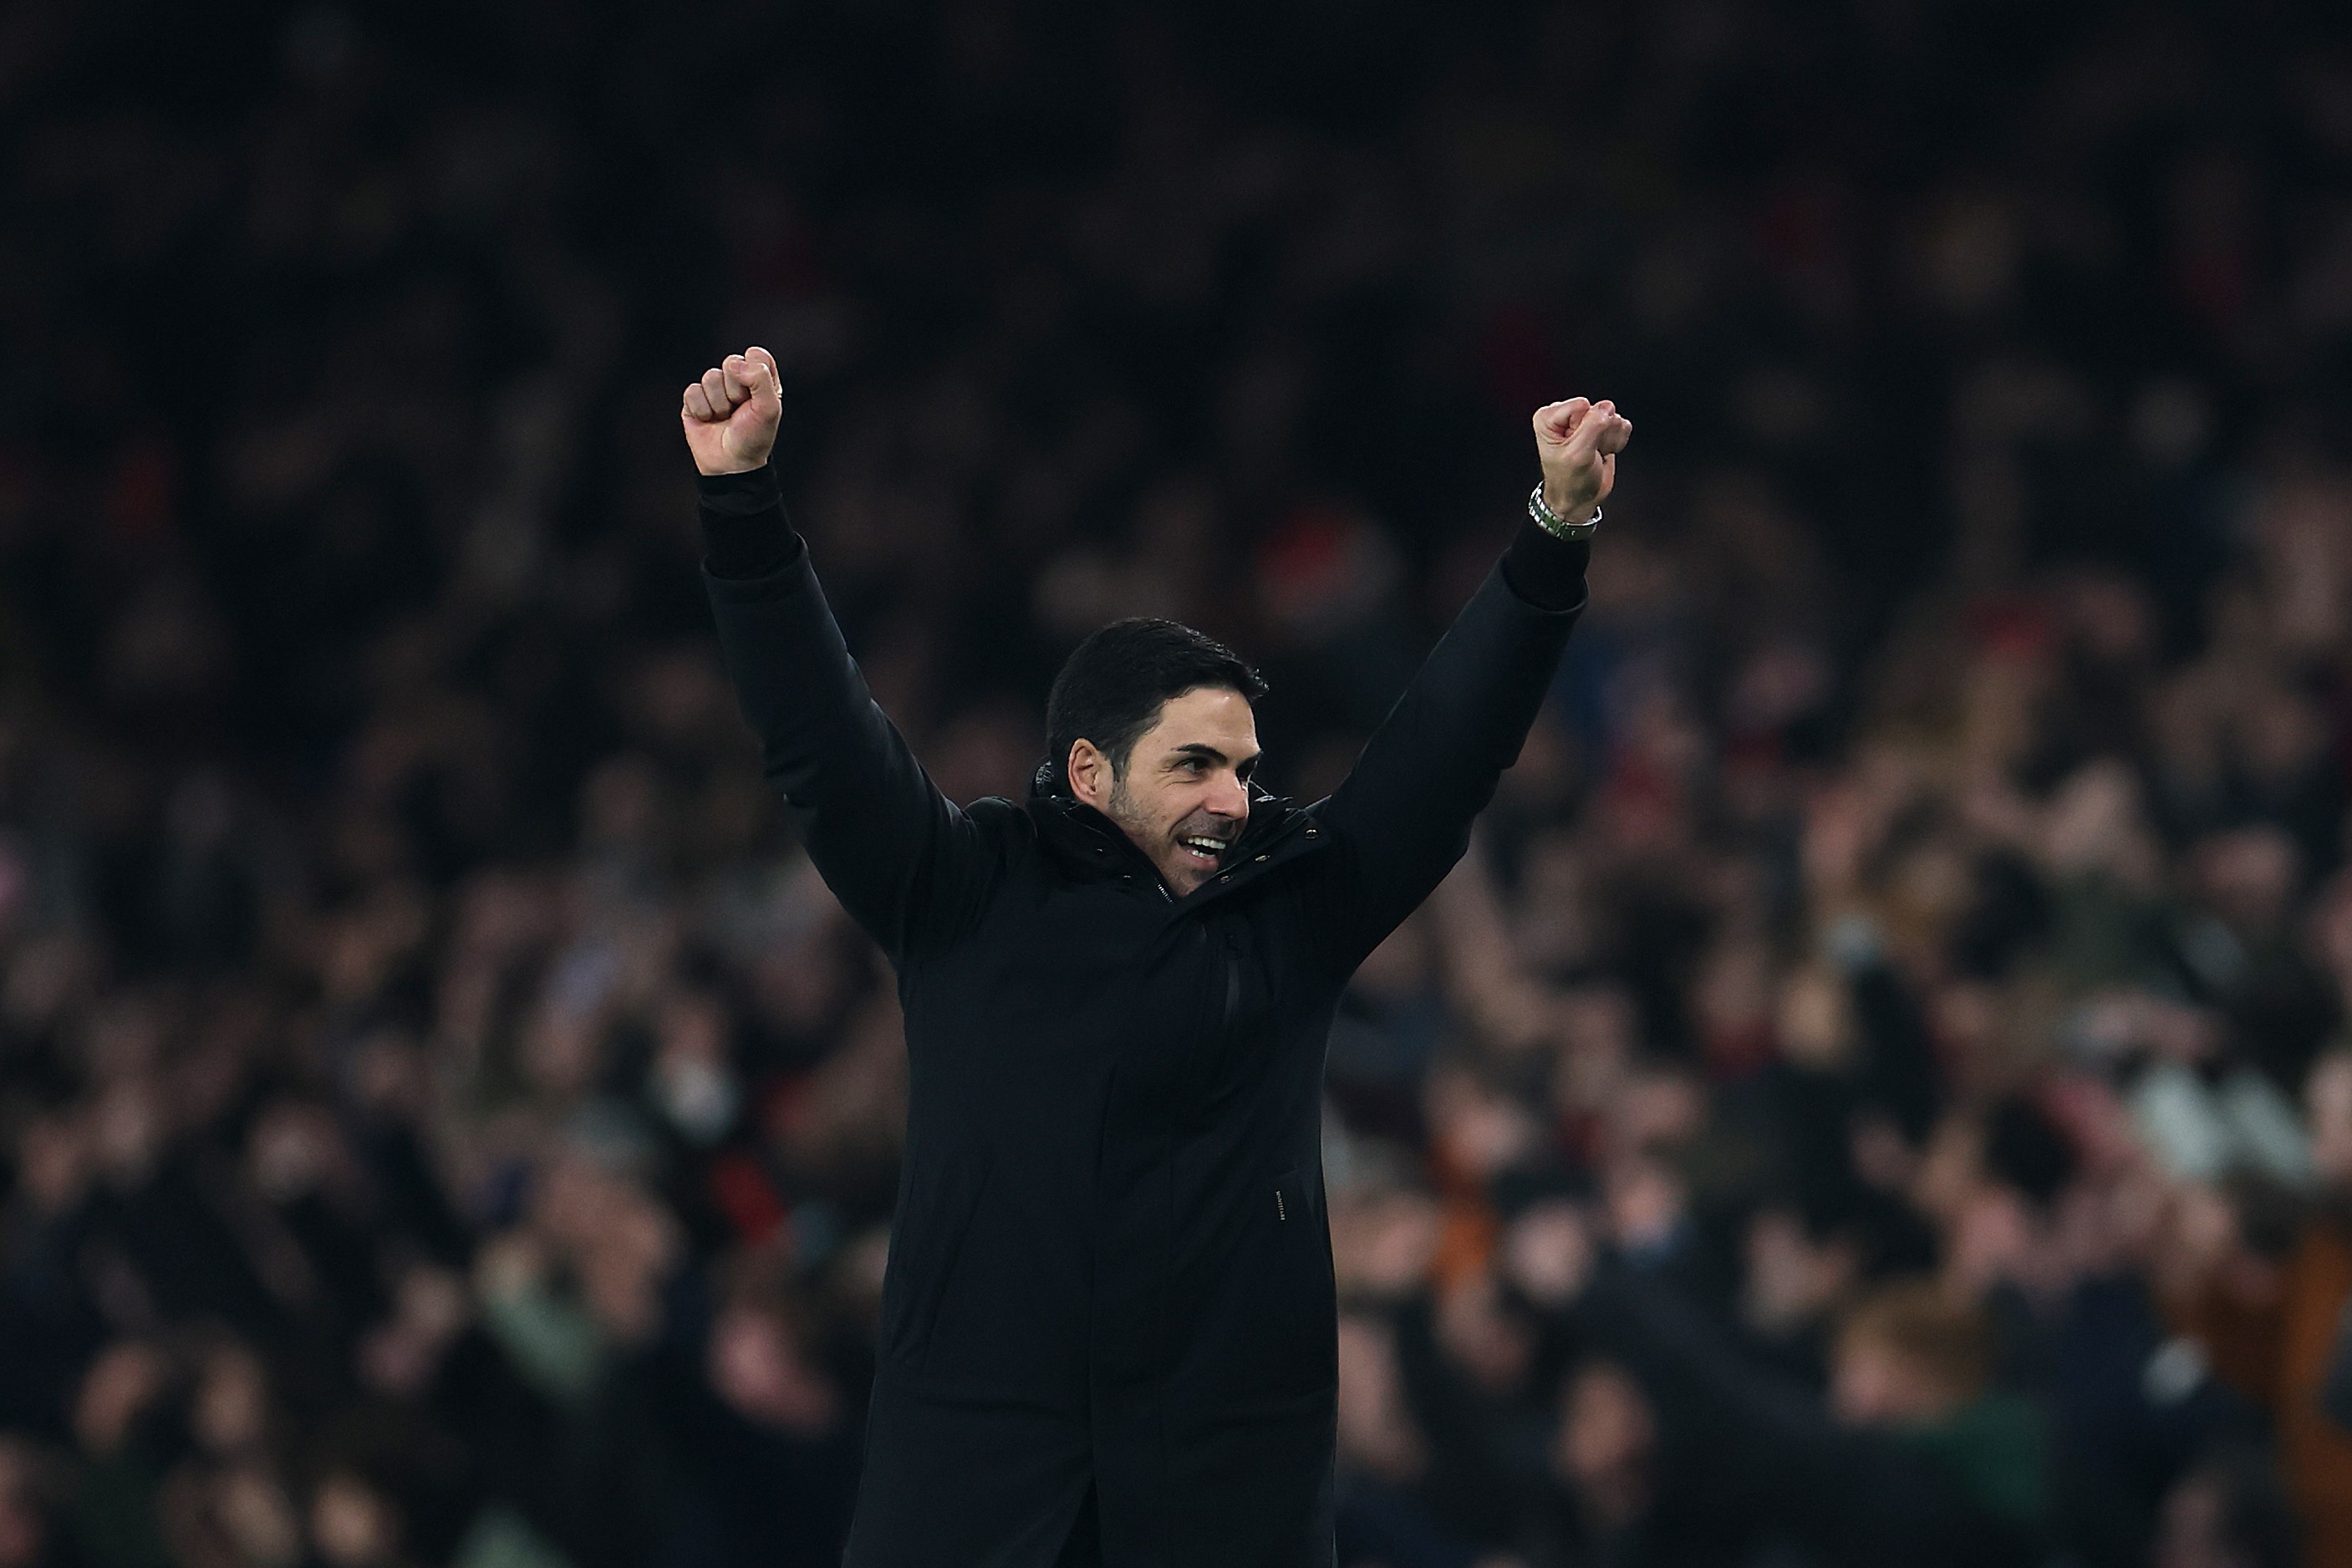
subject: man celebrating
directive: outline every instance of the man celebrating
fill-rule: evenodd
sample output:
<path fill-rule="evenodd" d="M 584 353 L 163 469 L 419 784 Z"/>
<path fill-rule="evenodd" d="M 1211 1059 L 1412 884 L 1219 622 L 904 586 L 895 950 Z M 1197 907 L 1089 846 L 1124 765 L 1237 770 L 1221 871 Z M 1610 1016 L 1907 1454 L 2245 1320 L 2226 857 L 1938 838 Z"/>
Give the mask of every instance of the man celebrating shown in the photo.
<path fill-rule="evenodd" d="M 1219 643 L 1171 621 L 1122 620 L 1087 638 L 1058 674 L 1047 703 L 1048 753 L 1026 800 L 946 801 L 866 692 L 766 467 L 782 413 L 775 362 L 755 347 L 685 388 L 682 424 L 699 474 L 708 588 L 739 700 L 820 873 L 896 967 L 910 1063 L 908 1131 L 849 1568 L 1328 1568 L 1332 1560 L 1336 1304 L 1319 1163 L 1320 1078 L 1328 1025 L 1350 973 L 1446 874 L 1526 736 L 1583 601 L 1588 545 L 1632 426 L 1607 401 L 1554 403 L 1534 416 L 1542 477 L 1517 537 L 1331 796 L 1301 809 L 1255 786 L 1256 674 Z"/>

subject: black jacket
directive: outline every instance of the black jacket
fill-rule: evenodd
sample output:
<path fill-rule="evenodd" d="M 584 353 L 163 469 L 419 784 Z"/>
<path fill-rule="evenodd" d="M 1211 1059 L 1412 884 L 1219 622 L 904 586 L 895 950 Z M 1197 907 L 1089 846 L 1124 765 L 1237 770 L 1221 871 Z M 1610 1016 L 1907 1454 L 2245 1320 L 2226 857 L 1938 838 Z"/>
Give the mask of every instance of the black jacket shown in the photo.
<path fill-rule="evenodd" d="M 820 873 L 896 966 L 909 1054 L 908 1121 L 863 1481 L 846 1562 L 853 1568 L 1050 1568 L 1092 1486 L 1110 1568 L 1326 1568 L 1331 1563 L 1336 1309 L 1319 1161 L 1320 1073 L 1334 1005 L 1353 969 L 1450 869 L 1538 710 L 1582 600 L 1583 552 L 1528 528 L 1458 618 L 1333 796 L 1303 810 L 1260 793 L 1227 867 L 1192 896 L 1172 899 L 1148 860 L 1107 817 L 1049 790 L 958 807 L 940 795 L 866 689 L 765 473 L 704 482 L 708 591 L 741 704 Z M 782 542 L 761 558 L 740 541 L 761 531 Z"/>

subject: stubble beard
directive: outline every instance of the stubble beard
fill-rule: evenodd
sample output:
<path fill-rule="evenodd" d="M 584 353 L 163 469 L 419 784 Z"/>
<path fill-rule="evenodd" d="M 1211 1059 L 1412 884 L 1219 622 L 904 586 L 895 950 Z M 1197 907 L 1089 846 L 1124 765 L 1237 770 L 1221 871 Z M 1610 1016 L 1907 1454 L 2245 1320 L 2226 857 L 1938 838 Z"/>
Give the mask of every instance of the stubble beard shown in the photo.
<path fill-rule="evenodd" d="M 1149 821 L 1122 780 L 1115 774 L 1112 787 L 1105 803 L 1105 813 L 1146 856 L 1172 891 L 1180 895 L 1189 892 L 1207 880 L 1212 870 L 1186 864 L 1178 858 L 1171 833 L 1163 833 Z"/>

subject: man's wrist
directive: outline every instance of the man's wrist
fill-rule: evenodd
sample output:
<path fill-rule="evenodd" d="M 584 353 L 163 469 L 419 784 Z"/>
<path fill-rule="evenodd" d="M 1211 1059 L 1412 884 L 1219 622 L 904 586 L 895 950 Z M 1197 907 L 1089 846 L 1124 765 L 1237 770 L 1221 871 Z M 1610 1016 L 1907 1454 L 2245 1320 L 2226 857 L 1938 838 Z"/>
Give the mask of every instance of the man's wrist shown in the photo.
<path fill-rule="evenodd" d="M 729 475 L 737 475 L 740 472 L 758 472 L 767 466 L 767 456 L 763 450 L 757 461 L 737 461 L 725 468 L 705 468 L 697 462 L 693 470 L 708 479 L 723 479 Z"/>
<path fill-rule="evenodd" d="M 1597 503 L 1588 502 L 1580 507 L 1563 507 L 1556 503 L 1549 494 L 1550 485 L 1539 484 L 1529 495 L 1527 509 L 1529 519 L 1544 531 L 1564 541 L 1580 542 L 1590 541 L 1602 516 Z"/>
<path fill-rule="evenodd" d="M 1598 501 L 1589 500 L 1580 504 L 1570 501 L 1566 489 L 1547 479 L 1539 489 L 1538 493 L 1546 510 L 1564 523 L 1580 524 L 1590 520 L 1599 510 Z"/>
<path fill-rule="evenodd" d="M 764 455 L 755 461 L 745 462 L 739 465 L 711 468 L 702 468 L 698 462 L 697 468 L 698 475 L 704 479 L 721 479 L 736 475 L 761 471 L 769 466 L 768 457 Z"/>

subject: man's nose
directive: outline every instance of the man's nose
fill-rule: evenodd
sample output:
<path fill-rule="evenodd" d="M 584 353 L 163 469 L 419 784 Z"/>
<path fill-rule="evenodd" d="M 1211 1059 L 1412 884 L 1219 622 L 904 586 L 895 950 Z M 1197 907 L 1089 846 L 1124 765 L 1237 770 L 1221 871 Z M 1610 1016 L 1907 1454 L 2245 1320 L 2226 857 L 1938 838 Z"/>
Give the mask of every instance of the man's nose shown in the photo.
<path fill-rule="evenodd" d="M 1228 772 L 1220 776 L 1209 804 L 1209 809 L 1218 816 L 1238 818 L 1246 817 L 1249 808 L 1249 796 L 1246 784 L 1235 773 Z"/>

